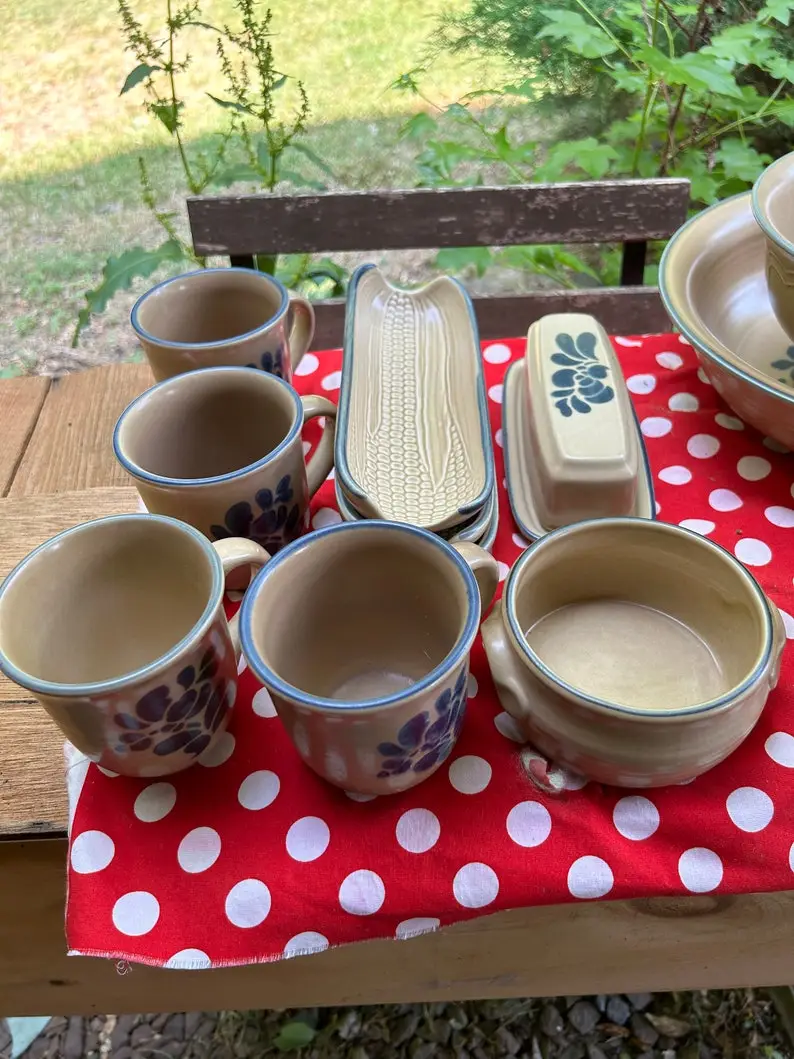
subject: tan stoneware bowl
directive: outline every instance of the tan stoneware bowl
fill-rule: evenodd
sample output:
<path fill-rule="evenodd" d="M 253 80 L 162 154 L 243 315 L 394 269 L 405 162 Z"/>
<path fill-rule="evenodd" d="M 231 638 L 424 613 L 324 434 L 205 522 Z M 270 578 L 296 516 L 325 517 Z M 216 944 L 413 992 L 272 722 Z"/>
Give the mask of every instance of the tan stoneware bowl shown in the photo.
<path fill-rule="evenodd" d="M 770 299 L 778 320 L 794 343 L 794 151 L 771 164 L 756 182 L 753 189 L 752 202 L 753 213 L 766 238 L 766 268 Z"/>
<path fill-rule="evenodd" d="M 726 200 L 703 211 L 680 229 L 667 246 L 660 265 L 659 282 L 662 299 L 675 326 L 693 346 L 710 381 L 729 406 L 744 420 L 790 449 L 794 448 L 794 346 L 775 316 L 768 291 L 766 269 L 766 236 L 753 218 L 750 192 Z"/>
<path fill-rule="evenodd" d="M 632 517 L 586 521 L 549 533 L 519 558 L 508 575 L 502 599 L 482 627 L 484 644 L 501 703 L 518 722 L 528 740 L 550 758 L 600 782 L 627 787 L 650 787 L 689 781 L 724 760 L 752 730 L 777 679 L 786 633 L 778 610 L 743 566 L 714 542 L 676 526 Z"/>

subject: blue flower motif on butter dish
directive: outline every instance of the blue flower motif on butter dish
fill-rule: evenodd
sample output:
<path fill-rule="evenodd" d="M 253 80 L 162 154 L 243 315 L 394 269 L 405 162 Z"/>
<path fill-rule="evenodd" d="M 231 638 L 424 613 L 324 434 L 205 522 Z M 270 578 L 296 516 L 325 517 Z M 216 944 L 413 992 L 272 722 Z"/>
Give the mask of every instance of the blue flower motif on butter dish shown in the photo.
<path fill-rule="evenodd" d="M 267 373 L 275 375 L 281 378 L 285 378 L 284 366 L 284 347 L 281 343 L 274 352 L 266 351 L 262 353 L 259 359 L 259 363 L 249 363 L 247 367 L 264 370 Z"/>
<path fill-rule="evenodd" d="M 794 386 L 794 345 L 790 345 L 786 350 L 784 356 L 786 358 L 772 362 L 771 367 L 783 373 L 777 380 L 790 386 Z"/>
<path fill-rule="evenodd" d="M 215 540 L 238 536 L 254 540 L 272 554 L 300 535 L 300 509 L 294 498 L 290 475 L 284 475 L 279 481 L 275 489 L 261 489 L 256 493 L 255 501 L 259 511 L 255 511 L 248 502 L 238 502 L 227 510 L 223 525 L 213 525 L 209 528 Z"/>
<path fill-rule="evenodd" d="M 596 335 L 591 332 L 581 332 L 576 338 L 566 333 L 559 334 L 556 339 L 558 351 L 552 354 L 551 361 L 563 367 L 552 375 L 551 382 L 555 388 L 551 393 L 554 403 L 564 417 L 569 418 L 575 413 L 589 414 L 592 405 L 609 403 L 615 396 L 614 390 L 603 381 L 609 374 L 609 368 L 600 362 L 595 352 Z"/>
<path fill-rule="evenodd" d="M 467 700 L 468 670 L 464 665 L 453 688 L 447 687 L 436 700 L 433 711 L 423 711 L 415 715 L 399 729 L 395 742 L 379 743 L 378 753 L 384 757 L 377 778 L 387 778 L 411 771 L 424 772 L 445 761 L 450 754 L 458 738 L 463 724 Z"/>

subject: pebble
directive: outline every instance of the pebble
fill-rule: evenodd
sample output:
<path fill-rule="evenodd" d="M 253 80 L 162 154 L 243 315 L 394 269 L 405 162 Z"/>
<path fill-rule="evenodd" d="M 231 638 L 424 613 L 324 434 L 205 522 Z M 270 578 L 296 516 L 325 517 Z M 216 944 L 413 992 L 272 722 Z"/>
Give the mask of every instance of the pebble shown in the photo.
<path fill-rule="evenodd" d="M 416 1038 L 409 1047 L 409 1053 L 410 1059 L 431 1059 L 436 1050 L 436 1046 L 434 1042 L 422 1041 Z"/>
<path fill-rule="evenodd" d="M 564 1026 L 564 1022 L 559 1012 L 555 1006 L 550 1004 L 545 1004 L 542 1010 L 540 1018 L 540 1030 L 546 1035 L 552 1037 L 558 1036 L 563 1030 Z"/>
<path fill-rule="evenodd" d="M 590 1033 L 598 1023 L 600 1019 L 600 1014 L 597 1008 L 591 1003 L 587 1001 L 581 1000 L 575 1003 L 570 1009 L 568 1013 L 568 1019 L 577 1031 L 583 1035 Z"/>
<path fill-rule="evenodd" d="M 185 1040 L 185 1016 L 181 1013 L 176 1013 L 169 1017 L 160 1031 L 165 1038 L 173 1038 L 181 1040 Z"/>
<path fill-rule="evenodd" d="M 515 1055 L 521 1047 L 521 1043 L 505 1026 L 501 1026 L 496 1030 L 495 1039 L 500 1051 L 504 1055 Z"/>
<path fill-rule="evenodd" d="M 559 1059 L 584 1059 L 585 1053 L 585 1048 L 583 1044 L 579 1042 L 575 1042 L 566 1046 L 559 1055 Z"/>
<path fill-rule="evenodd" d="M 403 1044 L 414 1036 L 419 1024 L 419 1014 L 415 1012 L 410 1012 L 399 1019 L 395 1024 L 394 1029 L 391 1035 L 391 1042 L 396 1047 Z"/>
<path fill-rule="evenodd" d="M 626 998 L 634 1008 L 636 1011 L 644 1011 L 651 1003 L 654 997 L 649 993 L 638 993 L 636 994 L 626 994 Z"/>
<path fill-rule="evenodd" d="M 69 1021 L 68 1027 L 62 1047 L 62 1053 L 63 1059 L 83 1059 L 84 1053 L 84 1023 L 82 1017 L 71 1017 Z"/>
<path fill-rule="evenodd" d="M 630 1023 L 631 1029 L 635 1037 L 642 1043 L 651 1047 L 657 1042 L 659 1035 L 645 1016 L 636 1012 L 631 1018 Z"/>
<path fill-rule="evenodd" d="M 127 1044 L 134 1026 L 137 1020 L 137 1015 L 122 1015 L 117 1018 L 116 1024 L 111 1035 L 111 1051 L 115 1059 L 116 1059 L 116 1050 Z"/>
<path fill-rule="evenodd" d="M 620 996 L 611 996 L 608 1001 L 606 1008 L 606 1014 L 610 1021 L 621 1026 L 625 1025 L 629 1020 L 632 1013 L 631 1008 L 627 1002 Z"/>
<path fill-rule="evenodd" d="M 587 1048 L 587 1053 L 588 1059 L 607 1059 L 606 1053 L 601 1048 L 596 1045 L 590 1044 Z"/>
<path fill-rule="evenodd" d="M 153 1040 L 154 1036 L 154 1032 L 151 1026 L 147 1023 L 142 1023 L 134 1028 L 130 1035 L 129 1042 L 132 1046 L 134 1050 L 138 1050 L 140 1046 Z"/>

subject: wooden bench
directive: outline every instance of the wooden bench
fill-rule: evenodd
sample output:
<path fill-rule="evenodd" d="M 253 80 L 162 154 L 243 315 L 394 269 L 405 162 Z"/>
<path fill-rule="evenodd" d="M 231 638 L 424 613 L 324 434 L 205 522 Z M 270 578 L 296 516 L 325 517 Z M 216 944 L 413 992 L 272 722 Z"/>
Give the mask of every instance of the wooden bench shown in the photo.
<path fill-rule="evenodd" d="M 666 330 L 670 326 L 656 287 L 642 287 L 648 240 L 667 240 L 686 219 L 690 196 L 690 183 L 680 178 L 516 186 L 499 188 L 468 188 L 341 193 L 279 197 L 266 195 L 188 198 L 188 211 L 194 247 L 199 256 L 228 255 L 234 265 L 253 268 L 253 255 L 476 247 L 552 244 L 623 244 L 621 287 L 536 292 L 522 295 L 476 297 L 474 302 L 482 339 L 524 334 L 530 323 L 549 312 L 590 312 L 612 333 L 640 333 Z M 338 300 L 316 303 L 317 327 L 312 349 L 330 348 L 341 345 L 345 303 Z"/>

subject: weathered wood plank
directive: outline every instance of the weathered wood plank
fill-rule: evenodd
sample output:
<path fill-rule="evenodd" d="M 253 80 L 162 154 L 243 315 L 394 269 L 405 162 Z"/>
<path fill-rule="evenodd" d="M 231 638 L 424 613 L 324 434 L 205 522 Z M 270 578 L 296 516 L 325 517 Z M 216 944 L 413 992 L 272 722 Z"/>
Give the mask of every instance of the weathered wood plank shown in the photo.
<path fill-rule="evenodd" d="M 494 188 L 422 189 L 276 197 L 268 195 L 188 198 L 188 210 L 194 246 L 199 255 L 344 251 L 531 244 L 617 242 L 668 238 L 685 221 L 689 202 L 689 181 L 665 179 L 544 184 Z"/>
<path fill-rule="evenodd" d="M 0 839 L 16 835 L 33 836 L 60 836 L 66 831 L 67 809 L 63 735 L 41 706 L 31 701 L 2 702 L 0 710 Z M 17 701 L 27 694 L 3 677 L 3 691 L 14 690 Z"/>
<path fill-rule="evenodd" d="M 63 931 L 65 841 L 0 842 L 0 1014 L 127 1012 L 365 1004 L 495 997 L 607 993 L 780 984 L 794 979 L 794 893 L 736 897 L 699 897 L 556 906 L 514 911 L 472 921 L 405 942 L 384 941 L 334 948 L 318 955 L 251 967 L 197 972 L 163 971 L 136 965 L 129 974 L 120 976 L 113 961 L 66 956 Z"/>
<path fill-rule="evenodd" d="M 50 378 L 40 376 L 0 380 L 0 424 L 2 428 L 0 435 L 0 496 L 6 494 L 23 455 L 39 416 L 50 385 Z"/>
<path fill-rule="evenodd" d="M 475 297 L 473 301 L 481 339 L 486 340 L 524 335 L 531 323 L 548 313 L 567 312 L 589 313 L 599 319 L 609 333 L 626 334 L 669 331 L 671 325 L 656 288 L 591 288 L 573 291 L 546 291 L 523 295 L 488 297 Z M 316 329 L 311 348 L 315 350 L 335 348 L 343 342 L 345 300 L 315 302 Z"/>
<path fill-rule="evenodd" d="M 55 493 L 98 486 L 121 485 L 129 479 L 116 463 L 112 450 L 112 434 L 117 418 L 129 402 L 153 382 L 148 364 L 115 364 L 53 380 L 30 440 L 8 491 L 8 496 L 17 497 Z"/>

